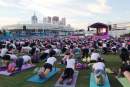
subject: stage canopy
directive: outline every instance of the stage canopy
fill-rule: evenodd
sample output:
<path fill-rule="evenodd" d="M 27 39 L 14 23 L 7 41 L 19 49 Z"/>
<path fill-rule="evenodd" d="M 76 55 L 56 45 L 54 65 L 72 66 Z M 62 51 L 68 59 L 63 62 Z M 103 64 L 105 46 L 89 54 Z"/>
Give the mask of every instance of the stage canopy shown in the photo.
<path fill-rule="evenodd" d="M 100 35 L 104 35 L 108 34 L 108 27 L 109 29 L 108 25 L 103 23 L 98 22 L 93 24 L 89 26 L 88 25 L 88 30 L 89 32 L 90 28 L 96 28 L 97 33 L 95 34 Z"/>
<path fill-rule="evenodd" d="M 108 28 L 108 25 L 107 25 L 103 23 L 98 22 L 96 23 L 95 23 L 89 26 L 89 28 L 98 28 L 96 29 L 101 28 Z"/>

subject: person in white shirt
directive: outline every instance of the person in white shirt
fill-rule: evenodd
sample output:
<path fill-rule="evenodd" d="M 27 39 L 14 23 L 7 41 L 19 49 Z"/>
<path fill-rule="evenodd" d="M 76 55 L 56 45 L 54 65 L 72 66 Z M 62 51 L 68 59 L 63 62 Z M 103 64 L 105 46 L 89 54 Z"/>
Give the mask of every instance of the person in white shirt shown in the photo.
<path fill-rule="evenodd" d="M 16 60 L 18 57 L 14 54 L 6 54 L 9 55 L 11 60 Z"/>
<path fill-rule="evenodd" d="M 25 46 L 27 47 L 22 47 L 22 52 L 24 53 L 28 53 L 33 49 L 29 46 Z"/>
<path fill-rule="evenodd" d="M 18 42 L 21 44 L 19 45 L 24 45 L 26 43 L 23 41 Z"/>
<path fill-rule="evenodd" d="M 49 57 L 43 67 L 39 69 L 41 70 L 38 71 L 38 74 L 41 79 L 45 78 L 48 74 L 48 73 L 52 71 L 53 66 L 57 59 L 54 57 L 55 53 L 55 52 L 51 50 L 49 54 L 50 57 Z"/>
<path fill-rule="evenodd" d="M 32 64 L 31 59 L 31 57 L 27 55 L 24 55 L 19 58 L 15 58 L 14 62 L 10 63 L 8 67 L 8 72 L 13 72 L 17 70 L 21 70 L 23 65 L 25 64 L 29 64 L 27 63 Z M 8 54 L 8 56 L 12 57 L 16 57 L 17 56 Z"/>
<path fill-rule="evenodd" d="M 106 43 L 104 41 L 103 46 L 103 47 L 107 47 Z"/>
<path fill-rule="evenodd" d="M 50 49 L 46 49 L 44 52 L 44 53 L 48 53 L 49 55 Z"/>
<path fill-rule="evenodd" d="M 93 63 L 93 68 L 94 72 L 98 70 L 100 70 L 104 71 L 105 69 L 105 64 L 102 62 L 98 62 L 94 64 Z"/>
<path fill-rule="evenodd" d="M 6 48 L 2 48 L 0 55 L 2 58 L 8 51 L 8 49 Z"/>
<path fill-rule="evenodd" d="M 100 54 L 98 53 L 94 50 L 93 49 L 93 53 L 92 51 L 90 62 L 95 62 L 99 59 L 97 58 L 100 58 Z"/>
<path fill-rule="evenodd" d="M 113 47 L 112 45 L 112 49 L 111 47 L 113 53 L 116 53 L 117 52 L 117 48 L 115 44 Z"/>
<path fill-rule="evenodd" d="M 70 56 L 70 52 L 69 51 L 65 51 L 67 52 L 65 53 L 63 58 L 61 62 L 61 64 L 65 64 L 66 65 L 67 64 L 67 60 Z"/>
<path fill-rule="evenodd" d="M 16 49 L 16 44 L 15 46 L 13 39 L 10 44 L 10 46 L 14 49 Z"/>
<path fill-rule="evenodd" d="M 40 59 L 42 60 L 47 59 L 50 52 L 50 49 L 46 49 L 42 55 L 41 55 Z"/>
<path fill-rule="evenodd" d="M 56 56 L 59 56 L 61 54 L 61 50 L 56 48 L 54 49 L 52 49 L 56 52 Z"/>
<path fill-rule="evenodd" d="M 104 85 L 105 81 L 106 74 L 105 69 L 105 64 L 103 63 L 101 59 L 98 59 L 97 63 L 96 63 L 92 66 L 92 70 L 93 70 L 96 81 L 97 85 Z"/>
<path fill-rule="evenodd" d="M 31 57 L 27 55 L 24 55 L 16 59 L 16 67 L 19 69 L 17 70 L 21 70 L 23 65 L 26 64 L 31 64 L 32 65 Z"/>
<path fill-rule="evenodd" d="M 122 44 L 123 49 L 124 48 L 126 48 L 126 43 L 124 41 Z"/>
<path fill-rule="evenodd" d="M 67 84 L 70 85 L 72 83 L 74 71 L 75 69 L 75 59 L 73 59 L 73 55 L 71 54 L 69 58 L 68 60 L 67 58 L 67 62 L 66 69 L 64 71 L 63 77 L 62 75 L 59 79 L 59 83 L 62 84 L 63 84 L 66 79 L 68 79 L 68 80 Z"/>
<path fill-rule="evenodd" d="M 23 55 L 22 58 L 23 58 L 23 62 L 24 64 L 28 63 L 32 64 L 31 59 L 32 58 L 28 55 Z"/>
<path fill-rule="evenodd" d="M 106 54 L 107 52 L 107 45 L 105 41 L 103 44 L 103 49 L 102 47 L 103 54 Z"/>
<path fill-rule="evenodd" d="M 40 50 L 37 46 L 36 48 L 36 51 L 39 52 L 40 52 Z"/>

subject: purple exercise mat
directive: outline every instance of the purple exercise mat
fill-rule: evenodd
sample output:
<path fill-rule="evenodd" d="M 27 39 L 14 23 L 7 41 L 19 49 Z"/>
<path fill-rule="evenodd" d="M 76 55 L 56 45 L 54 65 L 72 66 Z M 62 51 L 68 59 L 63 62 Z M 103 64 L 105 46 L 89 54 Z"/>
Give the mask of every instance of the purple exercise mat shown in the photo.
<path fill-rule="evenodd" d="M 6 67 L 0 67 L 0 71 L 2 71 L 6 70 Z"/>
<path fill-rule="evenodd" d="M 15 74 L 26 70 L 31 68 L 35 67 L 35 65 L 27 64 L 22 66 L 22 70 L 21 71 L 19 70 L 12 73 L 8 72 L 7 70 L 1 71 L 0 70 L 0 75 L 11 76 Z"/>

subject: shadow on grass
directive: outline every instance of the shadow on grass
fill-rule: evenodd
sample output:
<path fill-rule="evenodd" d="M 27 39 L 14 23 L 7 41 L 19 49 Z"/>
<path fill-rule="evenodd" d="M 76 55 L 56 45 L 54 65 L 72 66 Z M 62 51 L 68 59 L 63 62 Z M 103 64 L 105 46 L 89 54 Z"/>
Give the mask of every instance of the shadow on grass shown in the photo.
<path fill-rule="evenodd" d="M 112 83 L 111 87 L 123 87 L 120 82 L 116 79 L 114 75 L 110 74 L 108 74 L 110 83 L 111 85 Z"/>

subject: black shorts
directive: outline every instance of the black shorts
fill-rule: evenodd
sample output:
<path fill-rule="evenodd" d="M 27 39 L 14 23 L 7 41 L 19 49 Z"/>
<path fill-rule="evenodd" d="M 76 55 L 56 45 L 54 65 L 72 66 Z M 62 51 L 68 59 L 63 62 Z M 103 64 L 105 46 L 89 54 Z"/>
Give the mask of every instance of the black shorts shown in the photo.
<path fill-rule="evenodd" d="M 52 65 L 48 63 L 45 63 L 43 67 L 46 69 L 44 70 L 49 69 L 50 69 L 51 72 L 52 70 Z"/>
<path fill-rule="evenodd" d="M 74 70 L 71 68 L 66 68 L 64 72 L 64 75 L 62 76 L 63 80 L 67 79 L 70 78 L 68 79 L 73 78 Z"/>
<path fill-rule="evenodd" d="M 40 57 L 41 60 L 47 59 L 47 58 L 49 54 L 47 53 L 43 53 Z"/>
<path fill-rule="evenodd" d="M 31 59 L 32 63 L 38 63 L 39 61 L 39 54 L 35 54 L 37 55 L 33 55 Z"/>
<path fill-rule="evenodd" d="M 5 60 L 10 60 L 10 55 L 4 55 L 2 59 Z"/>
<path fill-rule="evenodd" d="M 123 59 L 121 60 L 125 62 L 129 61 L 129 58 L 128 57 L 124 58 L 124 57 L 120 59 Z"/>
<path fill-rule="evenodd" d="M 130 72 L 130 65 L 125 66 L 121 67 L 121 72 L 125 72 L 126 71 Z"/>
<path fill-rule="evenodd" d="M 113 48 L 112 51 L 115 52 L 118 50 L 115 48 Z"/>
<path fill-rule="evenodd" d="M 16 68 L 17 66 L 20 70 L 21 69 L 24 62 L 23 58 L 18 58 L 16 61 Z"/>
<path fill-rule="evenodd" d="M 107 51 L 107 47 L 103 47 L 103 50 L 106 51 Z"/>

